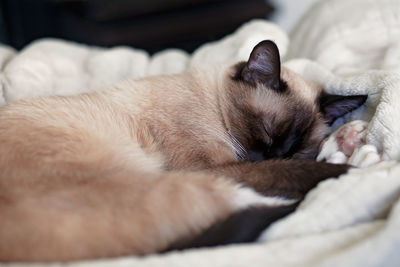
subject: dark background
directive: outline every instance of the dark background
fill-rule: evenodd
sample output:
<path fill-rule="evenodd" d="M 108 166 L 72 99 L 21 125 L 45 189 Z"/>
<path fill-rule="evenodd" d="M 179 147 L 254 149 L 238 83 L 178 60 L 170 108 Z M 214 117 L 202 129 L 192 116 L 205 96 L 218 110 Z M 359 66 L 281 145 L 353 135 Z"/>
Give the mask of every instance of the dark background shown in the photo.
<path fill-rule="evenodd" d="M 265 0 L 124 0 L 0 0 L 0 41 L 18 49 L 36 39 L 44 37 L 52 37 L 65 39 L 93 45 L 105 46 L 126 45 L 144 49 L 151 53 L 170 47 L 181 48 L 190 52 L 203 43 L 218 39 L 232 32 L 245 22 L 255 18 L 268 18 L 275 9 Z"/>

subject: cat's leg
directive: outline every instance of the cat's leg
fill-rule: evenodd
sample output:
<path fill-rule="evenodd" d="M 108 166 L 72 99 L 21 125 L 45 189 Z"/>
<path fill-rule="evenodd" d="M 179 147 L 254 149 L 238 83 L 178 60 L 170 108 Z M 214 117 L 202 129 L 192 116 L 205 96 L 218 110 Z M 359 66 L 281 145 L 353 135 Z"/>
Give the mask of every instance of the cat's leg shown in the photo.
<path fill-rule="evenodd" d="M 231 180 L 213 174 L 188 172 L 150 173 L 116 170 L 114 165 L 113 170 L 98 178 L 87 179 L 85 183 L 77 184 L 64 184 L 64 186 L 15 198 L 0 199 L 0 257 L 0 261 L 64 261 L 132 255 L 143 255 L 166 250 L 168 246 L 181 240 L 188 240 L 215 224 L 226 219 L 231 215 L 254 206 L 268 206 L 276 204 L 275 199 L 262 196 L 251 189 L 243 187 Z M 72 179 L 67 175 L 64 179 Z"/>
<path fill-rule="evenodd" d="M 281 206 L 256 206 L 241 210 L 232 214 L 225 219 L 219 221 L 199 234 L 182 241 L 174 243 L 165 250 L 165 252 L 176 250 L 180 250 L 194 248 L 208 247 L 242 243 L 254 242 L 265 229 L 273 223 L 281 219 L 295 211 L 299 203 L 298 201 L 292 204 Z"/>
<path fill-rule="evenodd" d="M 261 194 L 268 196 L 278 196 L 293 199 L 302 199 L 308 191 L 314 187 L 321 181 L 330 178 L 337 177 L 347 172 L 350 166 L 343 164 L 334 164 L 310 161 L 286 160 L 270 160 L 259 162 L 239 162 L 216 167 L 210 170 L 210 172 L 232 178 L 236 181 L 254 189 Z"/>
<path fill-rule="evenodd" d="M 163 251 L 171 247 L 171 244 L 185 244 L 186 239 L 191 241 L 193 237 L 198 236 L 205 230 L 227 220 L 233 215 L 243 211 L 245 216 L 249 216 L 258 219 L 258 222 L 241 229 L 246 231 L 243 236 L 258 235 L 259 229 L 265 229 L 265 216 L 266 207 L 269 211 L 272 207 L 286 205 L 283 211 L 276 209 L 271 212 L 275 214 L 269 218 L 271 223 L 293 211 L 298 204 L 284 199 L 263 196 L 250 188 L 241 186 L 232 180 L 206 173 L 186 172 L 173 172 L 162 175 L 162 179 L 152 185 L 141 206 L 141 207 L 149 217 L 147 218 L 153 225 L 147 224 L 145 229 L 140 230 L 145 240 L 151 243 L 144 246 L 145 242 L 141 243 L 141 249 L 140 254 Z M 235 226 L 241 228 L 240 218 Z M 214 244 L 220 244 L 221 239 L 217 238 Z M 254 212 L 246 212 L 254 208 Z M 213 235 L 212 231 L 207 235 Z M 241 238 L 234 240 L 239 242 Z M 258 227 L 257 231 L 253 230 Z"/>
<path fill-rule="evenodd" d="M 308 161 L 282 160 L 274 160 L 254 163 L 248 162 L 240 162 L 214 168 L 211 172 L 230 177 L 241 183 L 254 189 L 263 195 L 279 197 L 280 200 L 283 197 L 301 200 L 308 191 L 314 187 L 321 181 L 332 177 L 336 177 L 346 172 L 350 166 L 346 165 L 338 165 Z M 298 201 L 292 204 L 286 205 L 271 206 L 251 207 L 245 210 L 234 213 L 227 218 L 218 222 L 200 234 L 185 242 L 173 244 L 168 250 L 195 248 L 255 241 L 261 233 L 264 230 L 272 223 L 286 216 L 295 210 L 299 203 Z"/>

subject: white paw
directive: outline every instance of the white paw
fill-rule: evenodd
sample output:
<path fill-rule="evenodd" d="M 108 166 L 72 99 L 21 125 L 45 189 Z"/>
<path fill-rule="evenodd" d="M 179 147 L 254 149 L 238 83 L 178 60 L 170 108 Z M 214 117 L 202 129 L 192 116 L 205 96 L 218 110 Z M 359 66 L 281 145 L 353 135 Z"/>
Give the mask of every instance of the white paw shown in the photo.
<path fill-rule="evenodd" d="M 351 156 L 348 161 L 348 163 L 354 166 L 361 167 L 366 167 L 377 163 L 381 161 L 381 158 L 375 146 L 369 145 L 365 145 L 355 149 L 354 153 Z"/>
<path fill-rule="evenodd" d="M 325 160 L 330 163 L 346 163 L 360 167 L 366 167 L 381 161 L 381 158 L 374 146 L 370 145 L 366 145 L 366 138 L 368 122 L 357 120 L 346 124 L 339 128 L 326 139 L 318 156 L 317 161 Z"/>
<path fill-rule="evenodd" d="M 326 160 L 328 163 L 339 164 L 343 164 L 347 162 L 347 158 L 345 154 L 343 152 L 339 151 L 338 151 L 329 156 L 330 157 Z"/>
<path fill-rule="evenodd" d="M 346 124 L 341 127 L 336 131 L 332 134 L 336 137 L 336 141 L 338 146 L 338 150 L 344 153 L 347 157 L 351 156 L 356 148 L 360 147 L 365 144 L 366 131 L 368 124 L 366 121 L 357 120 Z"/>

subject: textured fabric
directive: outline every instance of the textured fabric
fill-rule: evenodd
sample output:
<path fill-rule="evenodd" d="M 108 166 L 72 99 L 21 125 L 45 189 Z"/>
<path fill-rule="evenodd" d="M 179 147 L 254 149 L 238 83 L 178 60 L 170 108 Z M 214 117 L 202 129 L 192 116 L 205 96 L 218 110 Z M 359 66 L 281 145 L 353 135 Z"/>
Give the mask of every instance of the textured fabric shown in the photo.
<path fill-rule="evenodd" d="M 335 123 L 337 127 L 347 121 L 360 118 L 369 122 L 367 133 L 367 143 L 376 147 L 386 161 L 365 168 L 355 169 L 335 180 L 327 180 L 310 192 L 297 211 L 288 217 L 276 223 L 261 236 L 260 243 L 254 244 L 195 250 L 141 258 L 132 257 L 67 264 L 62 266 L 91 266 L 95 267 L 116 266 L 277 266 L 398 266 L 400 261 L 400 173 L 399 159 L 400 155 L 400 79 L 399 74 L 400 2 L 396 0 L 327 0 L 319 2 L 310 9 L 294 29 L 289 43 L 286 35 L 275 26 L 261 21 L 251 22 L 223 40 L 201 46 L 192 56 L 177 50 L 164 51 L 151 57 L 142 51 L 125 48 L 102 49 L 83 46 L 56 40 L 38 41 L 19 53 L 7 48 L 0 50 L 0 61 L 2 68 L 1 84 L 4 98 L 3 103 L 36 95 L 69 94 L 102 88 L 120 79 L 131 77 L 140 77 L 152 74 L 180 72 L 189 67 L 246 59 L 253 45 L 264 38 L 277 41 L 283 56 L 288 59 L 287 66 L 309 79 L 321 84 L 331 93 L 344 94 L 370 94 L 365 107 L 356 111 Z M 22 264 L 14 264 L 11 266 L 27 266 Z"/>
<path fill-rule="evenodd" d="M 69 95 L 96 90 L 103 89 L 121 80 L 132 78 L 138 78 L 150 75 L 179 73 L 191 67 L 222 63 L 233 62 L 247 59 L 253 47 L 259 42 L 265 39 L 272 39 L 276 42 L 283 54 L 286 52 L 288 43 L 287 35 L 276 26 L 264 21 L 257 20 L 244 25 L 233 34 L 217 42 L 206 44 L 195 51 L 192 56 L 181 50 L 170 49 L 157 53 L 150 57 L 145 51 L 126 47 L 117 47 L 109 49 L 94 47 L 53 39 L 43 39 L 34 42 L 18 53 L 6 47 L 0 47 L 0 66 L 2 66 L 0 80 L 3 98 L 0 100 L 0 104 L 8 103 L 19 99 L 47 95 Z"/>

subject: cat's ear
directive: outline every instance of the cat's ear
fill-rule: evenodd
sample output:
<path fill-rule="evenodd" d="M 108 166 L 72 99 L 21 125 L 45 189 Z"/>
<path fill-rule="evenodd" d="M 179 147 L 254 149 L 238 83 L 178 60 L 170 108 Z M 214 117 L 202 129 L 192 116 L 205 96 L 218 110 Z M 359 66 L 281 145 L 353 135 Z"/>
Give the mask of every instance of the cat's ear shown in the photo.
<path fill-rule="evenodd" d="M 336 119 L 357 108 L 361 106 L 365 102 L 368 97 L 367 95 L 354 95 L 350 96 L 334 95 L 323 92 L 322 93 L 319 100 L 320 110 L 323 114 L 325 119 L 328 124 L 332 124 Z"/>
<path fill-rule="evenodd" d="M 241 71 L 240 76 L 242 80 L 252 85 L 259 83 L 267 87 L 275 90 L 279 90 L 280 86 L 280 73 L 281 69 L 280 62 L 280 57 L 278 48 L 274 42 L 269 40 L 265 40 L 256 45 L 252 51 L 249 59 Z"/>

